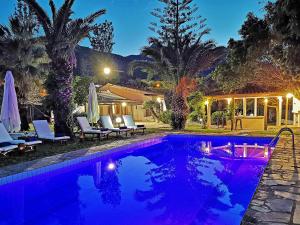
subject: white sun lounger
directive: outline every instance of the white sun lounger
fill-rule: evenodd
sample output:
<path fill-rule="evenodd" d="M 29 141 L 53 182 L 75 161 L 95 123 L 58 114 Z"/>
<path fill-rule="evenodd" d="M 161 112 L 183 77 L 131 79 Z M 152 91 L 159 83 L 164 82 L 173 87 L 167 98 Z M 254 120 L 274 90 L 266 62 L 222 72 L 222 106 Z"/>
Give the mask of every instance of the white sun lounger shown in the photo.
<path fill-rule="evenodd" d="M 15 140 L 10 136 L 5 127 L 2 122 L 1 124 L 0 122 L 0 143 L 4 143 L 9 144 L 9 145 L 2 147 L 0 147 L 0 153 L 3 155 L 5 155 L 10 152 L 17 148 L 21 145 L 25 146 L 25 148 L 32 148 L 39 144 L 43 143 L 40 141 L 39 140 L 26 142 L 25 140 Z"/>
<path fill-rule="evenodd" d="M 123 115 L 123 117 L 122 115 L 125 126 L 134 130 L 135 131 L 142 131 L 144 133 L 146 129 L 147 128 L 143 125 L 136 125 L 131 115 Z"/>
<path fill-rule="evenodd" d="M 55 134 L 51 131 L 48 123 L 47 120 L 36 120 L 32 122 L 34 123 L 33 124 L 38 138 L 44 140 L 55 142 L 63 142 L 69 140 L 70 138 L 69 136 L 55 137 Z"/>
<path fill-rule="evenodd" d="M 125 133 L 127 137 L 128 132 L 132 131 L 132 129 L 130 128 L 126 128 L 122 129 L 120 128 L 116 128 L 114 127 L 110 116 L 102 116 L 100 117 L 101 119 L 102 125 L 103 127 L 108 129 L 113 132 L 114 132 L 118 135 L 122 134 L 120 133 Z"/>
<path fill-rule="evenodd" d="M 81 130 L 81 133 L 83 136 L 84 139 L 86 134 L 97 135 L 101 141 L 101 136 L 106 136 L 108 139 L 108 135 L 113 131 L 108 130 L 94 129 L 90 126 L 90 125 L 86 117 L 77 117 L 77 120 Z"/>

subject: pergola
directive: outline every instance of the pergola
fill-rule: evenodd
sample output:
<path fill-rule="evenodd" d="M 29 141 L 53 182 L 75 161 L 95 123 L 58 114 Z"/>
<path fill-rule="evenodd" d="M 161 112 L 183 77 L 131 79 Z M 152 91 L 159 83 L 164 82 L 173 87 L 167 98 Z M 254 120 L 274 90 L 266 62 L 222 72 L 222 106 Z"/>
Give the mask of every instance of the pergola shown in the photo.
<path fill-rule="evenodd" d="M 283 125 L 288 126 L 288 119 L 289 113 L 292 109 L 293 117 L 293 126 L 300 126 L 300 102 L 294 95 L 290 93 L 280 92 L 258 92 L 256 93 L 243 93 L 223 94 L 219 94 L 207 96 L 206 107 L 207 105 L 207 123 L 209 128 L 212 122 L 211 119 L 212 107 L 212 103 L 215 101 L 225 100 L 229 104 L 233 104 L 235 109 L 238 100 L 242 105 L 242 109 L 239 115 L 234 114 L 235 119 L 238 118 L 242 120 L 243 125 L 243 129 L 255 129 L 259 130 L 263 129 L 266 130 L 268 125 L 268 108 L 270 105 L 270 99 L 274 105 L 275 101 L 274 112 L 276 109 L 276 122 L 275 126 L 279 127 Z M 258 102 L 263 103 L 263 114 L 258 114 Z M 247 107 L 247 102 L 248 104 L 250 99 L 253 104 L 251 115 L 249 115 L 249 110 Z M 291 101 L 293 103 L 291 108 L 289 106 Z M 283 115 L 284 117 L 284 123 L 282 123 Z M 283 105 L 285 108 L 283 109 Z"/>

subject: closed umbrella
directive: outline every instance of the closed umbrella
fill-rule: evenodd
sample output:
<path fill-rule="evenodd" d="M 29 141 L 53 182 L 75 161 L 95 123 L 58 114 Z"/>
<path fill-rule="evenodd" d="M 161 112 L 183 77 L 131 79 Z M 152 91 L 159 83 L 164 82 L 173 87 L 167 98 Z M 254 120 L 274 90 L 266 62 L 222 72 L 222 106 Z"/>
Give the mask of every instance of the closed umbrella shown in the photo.
<path fill-rule="evenodd" d="M 95 83 L 91 83 L 89 87 L 88 107 L 88 121 L 91 123 L 97 123 L 99 119 L 98 102 L 97 94 L 95 85 L 93 84 Z"/>
<path fill-rule="evenodd" d="M 18 105 L 17 97 L 14 84 L 14 79 L 11 71 L 7 71 L 5 77 L 4 92 L 1 110 L 1 115 L 0 119 L 6 128 L 8 132 L 19 132 L 21 128 L 21 123 Z"/>

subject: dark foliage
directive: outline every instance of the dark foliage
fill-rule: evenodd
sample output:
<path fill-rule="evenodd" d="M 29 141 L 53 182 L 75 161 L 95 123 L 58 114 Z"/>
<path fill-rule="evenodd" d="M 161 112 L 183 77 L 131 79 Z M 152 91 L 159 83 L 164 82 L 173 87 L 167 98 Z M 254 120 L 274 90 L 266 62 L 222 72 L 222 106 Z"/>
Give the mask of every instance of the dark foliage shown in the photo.
<path fill-rule="evenodd" d="M 89 38 L 91 44 L 94 50 L 104 53 L 111 53 L 113 48 L 114 42 L 113 43 L 114 35 L 114 30 L 112 22 L 110 22 L 106 20 L 104 23 L 97 25 L 95 29 L 90 33 Z"/>

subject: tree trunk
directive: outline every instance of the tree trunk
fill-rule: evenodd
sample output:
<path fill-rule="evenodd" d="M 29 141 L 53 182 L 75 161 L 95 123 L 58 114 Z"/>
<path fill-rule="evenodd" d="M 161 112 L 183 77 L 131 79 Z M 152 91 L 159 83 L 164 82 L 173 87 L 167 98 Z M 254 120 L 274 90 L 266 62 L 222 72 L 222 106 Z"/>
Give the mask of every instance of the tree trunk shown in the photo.
<path fill-rule="evenodd" d="M 72 91 L 73 73 L 73 66 L 68 60 L 59 58 L 52 57 L 52 67 L 53 73 L 49 74 L 46 85 L 51 103 L 54 116 L 55 125 L 54 126 L 55 133 L 59 136 L 64 135 L 72 136 L 73 126 L 73 117 L 72 113 L 73 109 L 73 95 Z"/>
<path fill-rule="evenodd" d="M 187 106 L 183 96 L 182 95 L 175 92 L 174 93 L 172 99 L 172 105 L 171 124 L 172 128 L 176 130 L 183 130 L 185 127 L 186 122 L 187 118 L 187 112 L 188 106 Z"/>
<path fill-rule="evenodd" d="M 24 105 L 19 105 L 20 116 L 21 122 L 21 131 L 28 131 L 30 127 L 29 128 L 29 124 L 27 116 L 28 111 L 28 107 Z"/>

